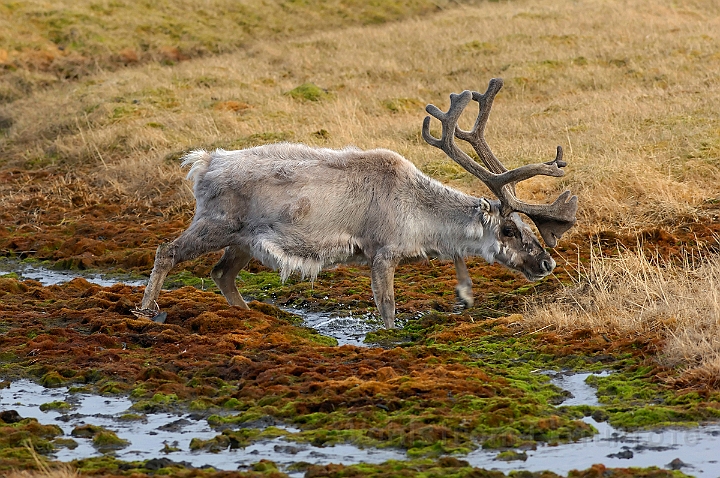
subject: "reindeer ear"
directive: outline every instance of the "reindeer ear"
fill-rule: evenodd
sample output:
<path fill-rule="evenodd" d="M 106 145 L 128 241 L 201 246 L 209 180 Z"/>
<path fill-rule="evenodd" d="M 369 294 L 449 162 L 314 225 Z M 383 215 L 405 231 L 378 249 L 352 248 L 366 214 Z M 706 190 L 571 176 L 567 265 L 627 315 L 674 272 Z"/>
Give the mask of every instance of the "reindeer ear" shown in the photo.
<path fill-rule="evenodd" d="M 555 247 L 560 237 L 574 225 L 576 221 L 566 221 L 541 218 L 531 218 L 535 224 L 546 245 L 551 248 Z"/>
<path fill-rule="evenodd" d="M 479 201 L 478 208 L 487 213 L 493 212 L 492 211 L 492 206 L 490 202 L 486 199 L 484 198 L 480 198 Z"/>
<path fill-rule="evenodd" d="M 578 200 L 577 196 L 572 196 L 569 191 L 565 191 L 557 198 L 553 204 L 540 206 L 528 205 L 523 212 L 533 221 L 541 235 L 547 246 L 552 248 L 556 246 L 558 241 L 564 233 L 570 229 L 576 222 L 576 215 L 578 204 Z"/>

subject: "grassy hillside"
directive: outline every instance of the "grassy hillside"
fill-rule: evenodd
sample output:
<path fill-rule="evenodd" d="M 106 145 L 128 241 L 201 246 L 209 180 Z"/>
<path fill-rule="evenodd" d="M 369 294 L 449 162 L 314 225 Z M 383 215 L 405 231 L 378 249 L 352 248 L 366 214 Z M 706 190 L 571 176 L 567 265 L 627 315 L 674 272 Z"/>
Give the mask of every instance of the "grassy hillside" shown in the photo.
<path fill-rule="evenodd" d="M 172 65 L 179 61 L 215 54 L 233 52 L 243 48 L 260 38 L 287 38 L 319 30 L 335 29 L 349 25 L 378 24 L 411 16 L 431 13 L 447 5 L 446 1 L 434 2 L 422 0 L 370 2 L 325 0 L 268 2 L 255 0 L 157 1 L 88 0 L 72 1 L 4 1 L 0 3 L 0 66 L 5 70 L 0 78 L 0 102 L 12 101 L 37 89 L 100 72 L 150 62 Z"/>

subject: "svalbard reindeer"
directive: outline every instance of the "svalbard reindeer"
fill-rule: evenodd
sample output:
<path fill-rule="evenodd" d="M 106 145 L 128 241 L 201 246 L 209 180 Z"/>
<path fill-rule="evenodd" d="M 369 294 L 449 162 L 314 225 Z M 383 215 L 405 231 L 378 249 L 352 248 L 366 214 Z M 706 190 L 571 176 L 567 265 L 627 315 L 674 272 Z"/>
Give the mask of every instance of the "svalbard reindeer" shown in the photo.
<path fill-rule="evenodd" d="M 500 79 L 492 79 L 485 94 L 468 91 L 451 95 L 451 104 L 447 114 L 430 104 L 425 110 L 442 123 L 441 139 L 430 135 L 430 116 L 424 119 L 422 137 L 485 183 L 498 199 L 476 198 L 451 188 L 423 174 L 411 162 L 393 151 L 378 149 L 365 151 L 352 147 L 338 150 L 285 143 L 260 146 L 238 151 L 193 151 L 185 156 L 182 165 L 191 167 L 187 177 L 192 181 L 197 210 L 189 227 L 174 241 L 158 246 L 153 269 L 138 314 L 160 320 L 156 302 L 167 274 L 177 264 L 223 248 L 225 252 L 210 274 L 229 304 L 248 308 L 234 283 L 239 272 L 254 257 L 267 266 L 278 269 L 283 280 L 295 271 L 314 280 L 323 267 L 336 263 L 365 262 L 371 266 L 371 286 L 375 301 L 387 329 L 395 327 L 394 270 L 401 261 L 434 257 L 453 258 L 458 280 L 457 295 L 467 308 L 473 304 L 472 284 L 464 259 L 469 256 L 481 256 L 490 263 L 497 262 L 522 273 L 529 281 L 539 280 L 552 272 L 556 264 L 518 213 L 526 214 L 535 224 L 549 248 L 576 222 L 577 198 L 566 191 L 551 205 L 526 204 L 515 197 L 515 183 L 540 175 L 562 177 L 565 165 L 559 145 L 555 160 L 507 170 L 492 153 L 483 136 L 494 97 L 503 85 Z M 479 102 L 479 113 L 472 132 L 457 127 L 458 118 L 471 100 Z M 486 168 L 481 166 L 455 144 L 455 138 L 469 142 Z"/>

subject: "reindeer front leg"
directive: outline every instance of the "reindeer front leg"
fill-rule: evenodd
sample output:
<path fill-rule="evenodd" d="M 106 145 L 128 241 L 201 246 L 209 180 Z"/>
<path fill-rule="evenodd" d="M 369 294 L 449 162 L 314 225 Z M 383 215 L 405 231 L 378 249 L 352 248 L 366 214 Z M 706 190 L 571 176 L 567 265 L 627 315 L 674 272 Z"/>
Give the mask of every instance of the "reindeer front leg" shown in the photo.
<path fill-rule="evenodd" d="M 464 258 L 460 257 L 455 257 L 454 262 L 456 273 L 458 283 L 455 288 L 458 300 L 466 310 L 474 305 L 474 300 L 472 288 L 472 281 L 467 268 Z"/>
<path fill-rule="evenodd" d="M 398 262 L 394 254 L 387 248 L 382 248 L 376 253 L 372 259 L 371 270 L 371 285 L 376 305 L 387 329 L 391 329 L 395 328 L 394 320 L 395 316 L 394 283 L 394 272 Z"/>

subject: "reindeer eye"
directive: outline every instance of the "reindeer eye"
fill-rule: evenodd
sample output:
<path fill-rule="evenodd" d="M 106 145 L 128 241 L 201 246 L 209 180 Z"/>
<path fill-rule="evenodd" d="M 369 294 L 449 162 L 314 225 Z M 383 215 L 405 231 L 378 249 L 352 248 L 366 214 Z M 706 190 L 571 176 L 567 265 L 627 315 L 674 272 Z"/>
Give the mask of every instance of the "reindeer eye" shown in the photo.
<path fill-rule="evenodd" d="M 505 237 L 509 237 L 510 238 L 515 237 L 515 232 L 512 228 L 508 227 L 503 227 L 502 229 L 502 233 Z"/>

